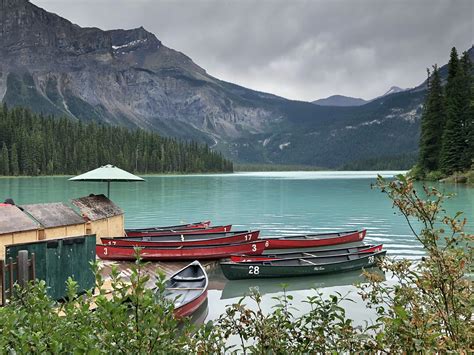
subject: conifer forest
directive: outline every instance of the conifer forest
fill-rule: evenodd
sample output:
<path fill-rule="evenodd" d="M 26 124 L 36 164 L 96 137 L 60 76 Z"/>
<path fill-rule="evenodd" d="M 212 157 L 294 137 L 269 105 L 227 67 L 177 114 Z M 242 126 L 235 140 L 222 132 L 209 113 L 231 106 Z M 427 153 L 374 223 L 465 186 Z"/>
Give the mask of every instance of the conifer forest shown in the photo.
<path fill-rule="evenodd" d="M 211 151 L 207 145 L 194 142 L 183 142 L 173 138 L 162 137 L 156 133 L 93 123 L 84 123 L 65 118 L 42 117 L 22 108 L 9 109 L 4 105 L 0 110 L 0 175 L 43 175 L 76 174 L 93 169 L 105 164 L 112 164 L 126 170 L 141 173 L 181 173 L 204 172 L 233 172 L 233 163 L 223 158 L 220 153 Z"/>

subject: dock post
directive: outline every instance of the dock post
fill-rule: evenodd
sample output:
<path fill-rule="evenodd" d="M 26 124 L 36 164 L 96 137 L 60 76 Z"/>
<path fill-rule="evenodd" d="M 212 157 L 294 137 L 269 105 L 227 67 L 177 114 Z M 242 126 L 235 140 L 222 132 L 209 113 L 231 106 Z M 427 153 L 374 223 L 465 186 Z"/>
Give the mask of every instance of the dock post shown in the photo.
<path fill-rule="evenodd" d="M 20 250 L 18 253 L 17 273 L 18 277 L 18 283 L 21 287 L 25 287 L 29 281 L 28 252 L 27 250 Z"/>
<path fill-rule="evenodd" d="M 6 301 L 6 295 L 5 290 L 6 286 L 5 277 L 5 264 L 4 260 L 0 260 L 0 275 L 1 283 L 0 281 L 1 293 L 1 301 L 0 305 L 3 306 L 5 305 Z"/>
<path fill-rule="evenodd" d="M 31 255 L 31 259 L 29 263 L 29 280 L 35 282 L 36 278 L 36 274 L 35 257 L 35 253 L 32 253 Z"/>

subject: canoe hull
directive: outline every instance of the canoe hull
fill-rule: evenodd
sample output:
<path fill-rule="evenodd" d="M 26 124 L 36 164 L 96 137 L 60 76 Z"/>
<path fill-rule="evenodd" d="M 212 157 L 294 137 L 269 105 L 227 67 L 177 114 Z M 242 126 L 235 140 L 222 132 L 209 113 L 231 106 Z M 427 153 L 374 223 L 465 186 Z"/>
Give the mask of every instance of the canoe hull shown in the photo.
<path fill-rule="evenodd" d="M 342 262 L 314 265 L 310 264 L 290 267 L 283 265 L 265 265 L 262 263 L 235 263 L 229 262 L 221 263 L 221 267 L 225 277 L 231 280 L 246 279 L 272 278 L 285 277 L 294 277 L 319 275 L 333 273 L 337 273 L 371 267 L 376 265 L 379 260 L 385 255 L 386 251 L 380 251 L 382 252 L 365 254 L 364 256 L 354 260 L 349 260 Z"/>
<path fill-rule="evenodd" d="M 221 237 L 219 239 L 219 233 L 215 238 L 211 236 L 206 238 L 204 234 L 202 239 L 198 239 L 196 234 L 192 236 L 186 235 L 172 236 L 176 241 L 163 241 L 158 238 L 154 240 L 133 240 L 125 238 L 101 238 L 102 243 L 106 245 L 138 247 L 158 247 L 201 246 L 227 244 L 235 244 L 256 241 L 259 236 L 260 231 L 248 231 L 248 232 L 232 235 Z"/>
<path fill-rule="evenodd" d="M 192 315 L 207 299 L 208 279 L 207 273 L 198 261 L 194 261 L 171 276 L 165 283 L 164 297 L 172 301 L 175 305 L 174 312 L 175 318 L 180 318 Z"/>
<path fill-rule="evenodd" d="M 177 308 L 175 308 L 174 313 L 175 317 L 180 318 L 186 317 L 191 315 L 206 301 L 208 294 L 206 289 L 198 298 L 194 300 L 187 304 Z"/>
<path fill-rule="evenodd" d="M 228 232 L 232 230 L 232 225 L 224 225 L 226 226 L 221 226 L 201 228 L 172 229 L 155 230 L 145 231 L 140 231 L 126 230 L 126 235 L 129 237 L 157 236 L 165 236 L 173 234 L 192 234 L 222 232 Z"/>
<path fill-rule="evenodd" d="M 191 247 L 172 247 L 168 248 L 150 247 L 140 249 L 140 255 L 142 259 L 151 261 L 156 260 L 198 260 L 219 259 L 229 257 L 233 254 L 240 254 L 261 255 L 266 246 L 266 241 L 255 241 L 257 242 L 248 243 L 225 245 L 199 246 Z M 96 245 L 96 253 L 99 258 L 106 260 L 136 260 L 134 247 L 126 247 L 103 245 Z"/>
<path fill-rule="evenodd" d="M 143 228 L 135 228 L 125 229 L 125 231 L 151 231 L 172 230 L 183 230 L 199 228 L 203 229 L 205 228 L 209 228 L 211 221 L 200 221 L 202 222 L 198 222 L 187 224 L 178 225 L 166 226 L 162 226 Z"/>
<path fill-rule="evenodd" d="M 268 249 L 282 249 L 303 248 L 318 247 L 342 244 L 347 243 L 355 242 L 359 242 L 364 239 L 366 234 L 366 229 L 361 231 L 355 231 L 348 233 L 338 233 L 334 236 L 328 237 L 324 237 L 324 234 L 319 237 L 315 236 L 310 238 L 285 237 L 277 238 L 265 238 L 264 240 L 269 241 L 269 245 Z"/>
<path fill-rule="evenodd" d="M 330 256 L 345 255 L 353 253 L 373 253 L 377 252 L 382 251 L 384 245 L 380 244 L 378 245 L 367 245 L 354 247 L 318 250 L 304 249 L 300 252 L 283 253 L 273 254 L 269 254 L 256 256 L 240 255 L 231 255 L 231 262 L 251 262 L 268 261 L 282 259 L 310 257 L 308 256 L 323 257 Z"/>

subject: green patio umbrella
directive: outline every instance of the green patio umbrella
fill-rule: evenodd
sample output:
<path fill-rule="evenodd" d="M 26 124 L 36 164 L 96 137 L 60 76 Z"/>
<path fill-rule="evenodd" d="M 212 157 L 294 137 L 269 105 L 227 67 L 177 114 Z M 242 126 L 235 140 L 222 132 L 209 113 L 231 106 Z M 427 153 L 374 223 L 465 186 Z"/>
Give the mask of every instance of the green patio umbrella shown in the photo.
<path fill-rule="evenodd" d="M 140 177 L 139 177 L 119 168 L 109 164 L 90 171 L 80 175 L 74 177 L 69 179 L 71 181 L 79 181 L 102 182 L 107 182 L 107 196 L 109 199 L 110 193 L 110 182 L 141 182 L 146 181 Z"/>

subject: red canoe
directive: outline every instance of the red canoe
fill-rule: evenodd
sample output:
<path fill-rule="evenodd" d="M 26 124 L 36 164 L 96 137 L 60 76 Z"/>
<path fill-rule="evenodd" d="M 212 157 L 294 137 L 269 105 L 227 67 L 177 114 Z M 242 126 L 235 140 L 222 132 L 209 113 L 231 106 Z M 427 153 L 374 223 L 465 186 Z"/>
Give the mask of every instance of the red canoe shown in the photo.
<path fill-rule="evenodd" d="M 191 234 L 208 233 L 227 232 L 231 231 L 233 225 L 227 225 L 223 226 L 216 226 L 205 228 L 179 229 L 174 229 L 154 231 L 134 231 L 126 230 L 127 237 L 133 237 L 156 236 L 160 236 L 174 234 Z"/>
<path fill-rule="evenodd" d="M 170 277 L 165 283 L 165 288 L 164 297 L 170 300 L 175 304 L 174 313 L 177 318 L 180 318 L 192 315 L 204 302 L 207 298 L 208 280 L 207 274 L 202 266 L 198 261 L 194 261 Z"/>
<path fill-rule="evenodd" d="M 276 237 L 260 238 L 269 242 L 268 249 L 281 249 L 298 248 L 317 247 L 341 244 L 362 241 L 366 234 L 366 229 L 359 231 L 359 230 L 334 233 L 326 233 L 303 235 Z"/>
<path fill-rule="evenodd" d="M 176 225 L 170 226 L 162 226 L 143 228 L 134 228 L 124 230 L 127 231 L 132 231 L 130 232 L 137 231 L 151 231 L 172 230 L 184 230 L 198 228 L 207 228 L 211 225 L 211 221 L 200 221 L 202 222 L 197 222 L 189 224 Z"/>
<path fill-rule="evenodd" d="M 238 255 L 231 255 L 231 261 L 240 263 L 251 262 L 268 261 L 284 259 L 289 259 L 312 258 L 333 256 L 346 255 L 356 253 L 373 253 L 382 251 L 384 245 L 381 244 L 377 245 L 364 245 L 352 247 L 344 247 L 332 249 L 302 249 L 294 252 L 282 253 L 274 253 L 256 256 Z"/>
<path fill-rule="evenodd" d="M 226 258 L 233 254 L 238 254 L 261 255 L 269 242 L 259 240 L 251 243 L 247 243 L 224 245 L 194 246 L 178 247 L 148 247 L 140 249 L 140 254 L 143 260 L 190 260 L 194 259 L 198 260 Z M 104 245 L 96 245 L 96 253 L 101 259 L 110 260 L 135 260 L 135 249 L 132 247 Z"/>
<path fill-rule="evenodd" d="M 125 237 L 112 238 L 104 237 L 101 238 L 102 243 L 106 245 L 137 247 L 159 247 L 182 246 L 216 245 L 225 244 L 235 244 L 249 242 L 257 240 L 259 236 L 260 231 L 240 231 L 242 232 L 222 233 L 194 234 L 186 234 L 162 236 L 157 238 L 145 237 L 139 237 L 135 238 Z"/>

